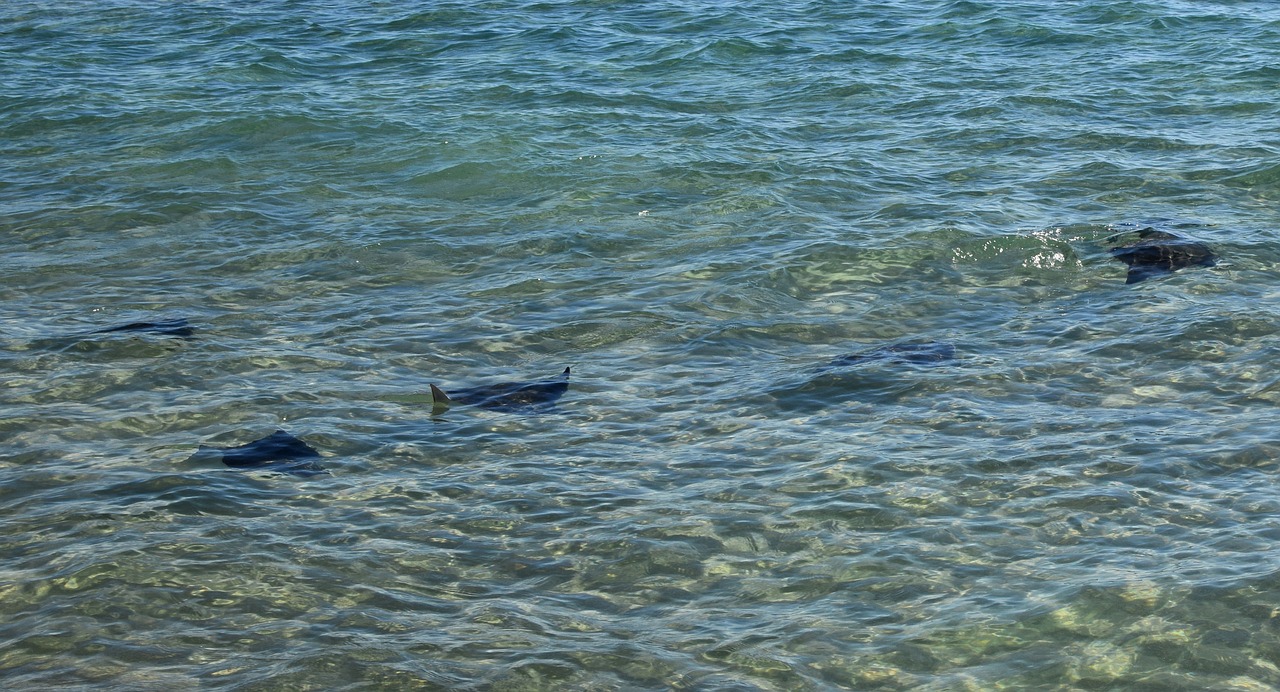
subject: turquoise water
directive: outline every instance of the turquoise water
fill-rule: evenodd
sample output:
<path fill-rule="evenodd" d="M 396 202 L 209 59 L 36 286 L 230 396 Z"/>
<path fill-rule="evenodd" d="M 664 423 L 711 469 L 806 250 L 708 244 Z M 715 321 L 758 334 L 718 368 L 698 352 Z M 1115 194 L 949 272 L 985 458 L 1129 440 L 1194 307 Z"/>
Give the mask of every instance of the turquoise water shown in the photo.
<path fill-rule="evenodd" d="M 97 2 L 0 4 L 0 369 L 0 679 L 8 689 L 946 690 L 1037 689 L 1258 690 L 1280 688 L 1280 438 L 1276 432 L 1280 217 L 1280 9 L 1268 2 L 634 2 L 598 0 L 336 4 L 308 2 Z M 1219 262 L 1128 285 L 1111 237 L 1152 226 L 1209 244 Z M 516 413 L 461 406 L 433 415 L 429 390 L 546 378 L 572 366 L 571 387 L 550 412 Z M 198 447 L 243 445 L 283 428 L 320 452 L 327 476 L 232 470 Z M 921 365 L 888 358 L 828 369 L 833 358 L 905 342 L 954 343 L 956 360 Z M 96 331 L 137 321 L 187 318 L 194 335 Z"/>

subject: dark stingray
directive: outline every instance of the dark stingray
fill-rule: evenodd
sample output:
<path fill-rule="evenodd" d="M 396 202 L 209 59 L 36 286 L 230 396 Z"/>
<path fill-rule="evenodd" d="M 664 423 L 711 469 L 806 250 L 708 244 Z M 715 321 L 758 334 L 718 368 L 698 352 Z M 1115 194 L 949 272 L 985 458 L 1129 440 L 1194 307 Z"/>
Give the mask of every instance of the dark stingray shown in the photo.
<path fill-rule="evenodd" d="M 317 463 L 303 460 L 319 458 L 320 454 L 306 443 L 283 430 L 278 430 L 271 435 L 242 445 L 231 447 L 223 447 L 200 445 L 199 452 L 221 452 L 222 461 L 228 466 L 239 469 L 259 469 L 283 472 L 301 476 L 309 476 L 329 473 Z"/>
<path fill-rule="evenodd" d="M 190 337 L 195 333 L 186 318 L 175 318 L 175 319 L 152 321 L 140 321 L 109 327 L 90 332 L 96 334 L 119 332 L 146 332 L 169 336 Z"/>
<path fill-rule="evenodd" d="M 562 373 L 549 379 L 531 382 L 507 382 L 456 390 L 448 395 L 435 384 L 430 385 L 435 411 L 441 411 L 453 404 L 474 405 L 483 408 L 507 412 L 535 412 L 548 409 L 567 391 L 570 368 L 566 367 Z"/>
<path fill-rule="evenodd" d="M 953 365 L 958 360 L 957 348 L 953 343 L 934 341 L 908 341 L 882 345 L 838 357 L 827 363 L 809 369 L 803 375 L 803 381 L 784 379 L 781 384 L 768 392 L 780 409 L 795 412 L 811 412 L 851 402 L 874 405 L 895 402 L 917 390 L 931 378 L 921 370 Z"/>
<path fill-rule="evenodd" d="M 1133 284 L 1155 276 L 1169 274 L 1179 269 L 1194 266 L 1212 267 L 1218 258 L 1208 246 L 1181 236 L 1152 228 L 1146 228 L 1138 231 L 1138 240 L 1109 249 L 1112 256 L 1128 265 L 1126 284 Z M 1107 240 L 1113 240 L 1118 236 L 1113 236 Z"/>
<path fill-rule="evenodd" d="M 885 361 L 895 363 L 918 364 L 935 364 L 956 360 L 956 349 L 954 344 L 943 342 L 927 342 L 906 342 L 879 347 L 859 353 L 842 356 L 835 359 L 828 365 L 838 367 L 858 364 L 870 361 Z"/>

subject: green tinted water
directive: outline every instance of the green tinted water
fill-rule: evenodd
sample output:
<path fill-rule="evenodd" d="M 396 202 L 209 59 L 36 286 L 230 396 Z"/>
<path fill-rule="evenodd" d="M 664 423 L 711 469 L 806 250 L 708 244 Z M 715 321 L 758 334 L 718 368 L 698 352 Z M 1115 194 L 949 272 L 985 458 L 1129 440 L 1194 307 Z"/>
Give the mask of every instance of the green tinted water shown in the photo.
<path fill-rule="evenodd" d="M 9 688 L 252 689 L 1268 689 L 1280 685 L 1275 414 L 1277 115 L 1274 93 L 1280 13 L 1263 3 L 794 2 L 753 4 L 516 1 L 336 9 L 320 3 L 10 5 L 0 10 L 0 237 L 4 243 L 0 343 L 0 677 Z M 572 386 L 551 414 L 518 415 L 461 407 L 433 417 L 428 389 L 551 376 L 569 365 Z M 1127 286 L 1109 237 L 1152 225 L 1209 243 L 1220 262 Z M 281 427 L 308 442 L 332 474 L 310 478 L 230 470 L 197 446 L 246 444 Z M 954 342 L 958 360 L 932 366 L 882 360 L 824 370 L 832 358 L 905 341 Z M 92 330 L 173 316 L 190 320 L 193 337 Z"/>

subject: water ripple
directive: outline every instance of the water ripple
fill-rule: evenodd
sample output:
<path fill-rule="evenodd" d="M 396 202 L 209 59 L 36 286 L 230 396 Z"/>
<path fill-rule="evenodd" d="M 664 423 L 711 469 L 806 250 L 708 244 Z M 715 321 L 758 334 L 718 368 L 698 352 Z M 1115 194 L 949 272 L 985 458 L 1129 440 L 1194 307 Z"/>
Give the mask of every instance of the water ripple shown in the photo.
<path fill-rule="evenodd" d="M 154 6 L 126 1 L 4 6 L 0 38 L 10 49 L 0 95 L 2 233 L 0 439 L 2 670 L 11 687 L 372 687 L 395 689 L 953 689 L 958 687 L 1263 688 L 1276 686 L 1276 442 L 1268 432 L 1280 382 L 1273 373 L 1276 197 L 1275 10 L 1261 4 L 1043 3 L 927 0 L 868 3 L 501 2 L 347 8 L 316 2 Z M 540 378 L 569 366 L 571 386 L 553 409 L 528 416 L 461 406 L 434 412 L 429 388 Z M 1221 262 L 1128 286 L 1111 238 L 1152 226 L 1210 245 Z M 197 447 L 242 444 L 284 428 L 320 451 L 328 476 L 232 470 Z M 953 345 L 956 359 L 938 364 L 840 358 L 903 342 Z M 116 324 L 181 317 L 194 333 L 100 332 Z"/>

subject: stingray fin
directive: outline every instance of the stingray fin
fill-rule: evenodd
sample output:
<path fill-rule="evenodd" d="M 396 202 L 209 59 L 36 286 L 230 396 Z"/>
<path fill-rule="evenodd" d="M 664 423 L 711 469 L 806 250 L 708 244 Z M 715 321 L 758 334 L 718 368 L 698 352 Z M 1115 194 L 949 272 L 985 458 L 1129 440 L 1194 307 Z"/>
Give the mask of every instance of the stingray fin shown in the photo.
<path fill-rule="evenodd" d="M 1143 240 L 1155 239 L 1158 240 L 1183 240 L 1183 237 L 1169 232 L 1158 230 L 1152 227 L 1148 227 L 1138 231 L 1138 237 Z"/>
<path fill-rule="evenodd" d="M 1160 266 L 1139 265 L 1131 265 L 1126 276 L 1126 284 L 1133 284 L 1154 277 L 1173 273 L 1172 269 Z"/>
<path fill-rule="evenodd" d="M 570 367 L 566 367 L 560 376 L 567 379 L 569 377 L 570 373 Z"/>
<path fill-rule="evenodd" d="M 430 390 L 432 394 L 433 402 L 433 410 L 438 411 L 448 408 L 451 402 L 450 398 L 444 391 L 434 384 L 430 384 Z"/>

